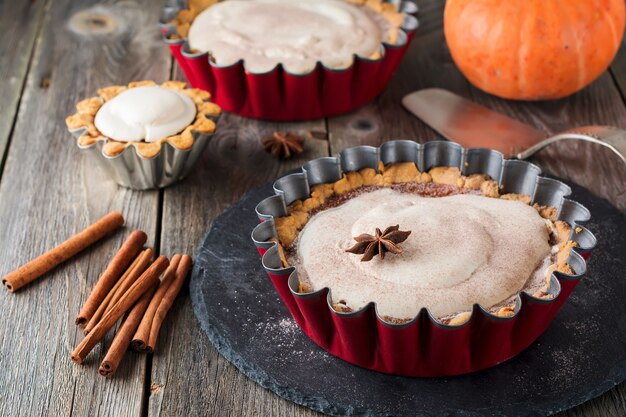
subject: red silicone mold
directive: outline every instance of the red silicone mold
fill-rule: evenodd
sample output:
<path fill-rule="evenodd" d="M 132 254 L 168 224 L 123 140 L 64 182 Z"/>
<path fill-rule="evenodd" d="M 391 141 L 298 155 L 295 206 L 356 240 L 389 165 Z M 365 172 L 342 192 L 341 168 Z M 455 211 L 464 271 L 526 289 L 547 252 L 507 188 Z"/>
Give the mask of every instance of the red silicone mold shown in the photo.
<path fill-rule="evenodd" d="M 364 146 L 344 150 L 338 158 L 323 158 L 309 162 L 303 167 L 303 172 L 283 177 L 274 184 L 276 195 L 266 198 L 256 208 L 261 223 L 253 230 L 252 238 L 262 258 L 263 267 L 296 322 L 313 341 L 330 353 L 353 364 L 380 372 L 408 376 L 449 376 L 473 372 L 496 365 L 516 355 L 527 347 L 545 331 L 586 270 L 586 259 L 596 243 L 595 236 L 578 223 L 589 219 L 589 211 L 577 202 L 565 198 L 570 192 L 569 187 L 559 181 L 539 176 L 539 168 L 527 162 L 504 160 L 501 153 L 487 149 L 463 149 L 457 144 L 449 142 L 432 142 L 422 145 L 409 141 L 395 141 L 384 144 L 380 149 Z M 575 274 L 552 273 L 550 291 L 552 299 L 536 298 L 522 291 L 517 295 L 514 316 L 498 317 L 476 304 L 468 321 L 458 326 L 445 325 L 435 319 L 423 308 L 411 322 L 391 325 L 378 315 L 375 304 L 371 303 L 356 312 L 342 313 L 332 309 L 331 290 L 327 288 L 311 293 L 300 294 L 296 268 L 282 268 L 276 244 L 269 240 L 277 236 L 272 218 L 287 215 L 287 205 L 296 200 L 308 197 L 309 187 L 318 183 L 331 182 L 341 177 L 342 172 L 359 170 L 366 167 L 377 167 L 380 160 L 385 164 L 413 160 L 421 172 L 436 166 L 458 166 L 465 175 L 482 171 L 497 180 L 505 192 L 514 192 L 532 195 L 533 202 L 558 208 L 558 218 L 569 223 L 576 231 L 570 238 L 578 243 L 568 260 Z"/>
<path fill-rule="evenodd" d="M 186 39 L 168 39 L 176 30 L 174 26 L 165 23 L 178 13 L 179 8 L 166 8 L 161 23 L 161 29 L 164 35 L 164 39 L 192 87 L 210 91 L 212 98 L 223 110 L 248 117 L 278 121 L 289 121 L 315 119 L 344 113 L 366 104 L 381 93 L 391 78 L 414 36 L 418 21 L 410 14 L 418 9 L 413 3 L 403 1 L 400 9 L 405 11 L 403 24 L 399 32 L 398 42 L 394 45 L 385 43 L 381 45 L 381 57 L 377 59 L 369 59 L 355 56 L 352 66 L 340 70 L 328 68 L 319 62 L 314 70 L 307 74 L 292 74 L 283 69 L 281 65 L 266 73 L 251 73 L 245 70 L 243 61 L 227 66 L 218 66 L 212 62 L 208 53 L 191 53 Z"/>

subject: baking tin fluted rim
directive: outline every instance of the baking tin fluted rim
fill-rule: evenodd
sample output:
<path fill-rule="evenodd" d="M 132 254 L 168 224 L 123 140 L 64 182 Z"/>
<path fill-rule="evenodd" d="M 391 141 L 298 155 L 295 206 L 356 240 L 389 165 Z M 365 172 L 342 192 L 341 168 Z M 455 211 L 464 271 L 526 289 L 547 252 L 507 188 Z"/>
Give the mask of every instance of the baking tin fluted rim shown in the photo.
<path fill-rule="evenodd" d="M 78 149 L 96 158 L 96 162 L 120 185 L 133 189 L 140 190 L 156 189 L 169 186 L 183 179 L 189 173 L 215 133 L 220 116 L 221 115 L 205 115 L 205 117 L 213 121 L 216 127 L 213 132 L 207 133 L 192 130 L 193 142 L 190 148 L 184 149 L 179 148 L 167 140 L 162 142 L 159 150 L 155 155 L 148 157 L 142 155 L 132 143 L 127 146 L 118 154 L 111 156 L 104 153 L 104 146 L 108 138 L 102 136 L 89 145 L 81 145 L 79 139 L 87 130 L 86 126 L 68 130 L 75 138 Z"/>
<path fill-rule="evenodd" d="M 403 22 L 398 30 L 398 41 L 392 44 L 387 42 L 382 41 L 379 48 L 380 55 L 376 58 L 363 57 L 353 53 L 353 62 L 348 66 L 344 68 L 332 68 L 325 65 L 321 61 L 317 61 L 311 71 L 304 73 L 292 73 L 285 69 L 281 63 L 266 71 L 260 72 L 249 71 L 245 65 L 245 61 L 241 59 L 234 63 L 227 65 L 217 65 L 210 57 L 210 52 L 201 52 L 193 53 L 189 47 L 188 38 L 183 36 L 178 39 L 171 39 L 168 37 L 178 33 L 175 24 L 167 23 L 174 19 L 181 10 L 187 8 L 186 2 L 176 1 L 176 5 L 165 5 L 162 10 L 162 15 L 159 20 L 159 24 L 163 37 L 164 42 L 169 45 L 178 45 L 182 44 L 182 54 L 187 58 L 200 58 L 206 56 L 211 67 L 219 69 L 224 69 L 242 65 L 250 74 L 259 75 L 265 75 L 277 71 L 283 71 L 288 74 L 295 77 L 305 77 L 315 73 L 318 67 L 322 67 L 326 70 L 333 72 L 343 72 L 351 70 L 357 61 L 370 62 L 383 61 L 385 54 L 385 50 L 391 48 L 401 48 L 405 46 L 410 39 L 408 33 L 416 31 L 419 25 L 417 18 L 412 15 L 418 12 L 418 5 L 411 0 L 392 1 L 386 0 L 383 2 L 399 4 L 398 9 L 403 15 Z"/>
<path fill-rule="evenodd" d="M 395 328 L 407 327 L 426 316 L 433 325 L 450 329 L 469 326 L 479 313 L 493 321 L 510 321 L 518 316 L 527 299 L 539 304 L 552 304 L 559 298 L 561 290 L 560 281 L 579 280 L 586 271 L 585 257 L 595 246 L 597 241 L 594 235 L 581 224 L 590 219 L 590 212 L 582 205 L 565 197 L 571 194 L 571 188 L 560 181 L 540 176 L 541 170 L 537 165 L 521 160 L 505 159 L 501 152 L 484 148 L 463 148 L 457 143 L 446 141 L 434 141 L 421 144 L 407 140 L 398 140 L 385 143 L 381 147 L 361 146 L 345 149 L 336 157 L 323 157 L 308 162 L 302 168 L 302 172 L 287 175 L 274 182 L 275 195 L 262 200 L 255 209 L 261 223 L 254 228 L 251 238 L 257 247 L 265 251 L 262 257 L 262 265 L 266 272 L 276 275 L 289 275 L 288 286 L 293 296 L 297 298 L 318 297 L 326 294 L 328 307 L 332 314 L 345 317 L 356 317 L 373 308 L 379 324 Z M 414 318 L 401 324 L 387 322 L 378 312 L 376 302 L 371 302 L 357 310 L 349 312 L 340 312 L 333 308 L 331 288 L 326 287 L 310 293 L 298 293 L 297 267 L 282 268 L 278 254 L 277 243 L 268 241 L 272 237 L 278 238 L 273 218 L 287 215 L 287 206 L 293 202 L 309 196 L 310 186 L 339 180 L 345 172 L 358 171 L 365 168 L 373 168 L 378 172 L 379 161 L 385 165 L 400 162 L 415 162 L 420 173 L 436 166 L 458 167 L 463 175 L 478 173 L 486 174 L 496 181 L 504 193 L 527 194 L 531 196 L 531 203 L 555 207 L 558 211 L 557 220 L 566 221 L 572 228 L 570 239 L 579 244 L 570 253 L 568 262 L 574 271 L 571 275 L 556 271 L 552 273 L 549 291 L 553 298 L 537 298 L 523 290 L 516 295 L 514 314 L 506 317 L 497 316 L 478 304 L 474 304 L 469 318 L 461 324 L 455 325 L 444 324 L 431 315 L 427 308 L 422 308 Z"/>
<path fill-rule="evenodd" d="M 162 151 L 163 153 L 163 147 L 167 145 L 175 152 L 182 152 L 186 153 L 190 152 L 196 143 L 203 140 L 208 141 L 215 133 L 219 119 L 222 116 L 220 115 L 205 115 L 205 117 L 213 121 L 216 127 L 214 131 L 210 133 L 203 133 L 196 131 L 192 131 L 193 139 L 194 141 L 191 147 L 187 149 L 178 148 L 169 141 L 165 141 L 161 143 L 161 148 L 158 153 L 151 157 L 146 157 L 140 154 L 132 142 L 128 142 L 130 146 L 126 146 L 123 151 L 113 156 L 105 154 L 103 150 L 103 145 L 108 138 L 105 137 L 99 138 L 93 143 L 88 145 L 81 145 L 77 140 L 88 130 L 86 127 L 82 127 L 74 129 L 70 128 L 68 130 L 77 141 L 77 146 L 82 150 L 89 150 L 95 147 L 98 147 L 103 157 L 110 160 L 114 160 L 126 156 L 128 152 L 134 153 L 135 156 L 143 160 L 149 160 L 157 158 Z"/>

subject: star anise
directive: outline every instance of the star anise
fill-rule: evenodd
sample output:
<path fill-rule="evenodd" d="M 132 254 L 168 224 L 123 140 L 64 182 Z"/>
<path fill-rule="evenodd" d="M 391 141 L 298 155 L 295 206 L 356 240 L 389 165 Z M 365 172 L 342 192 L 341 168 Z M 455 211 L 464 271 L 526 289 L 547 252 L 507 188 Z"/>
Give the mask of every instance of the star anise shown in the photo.
<path fill-rule="evenodd" d="M 383 260 L 386 252 L 390 252 L 396 254 L 400 254 L 403 250 L 397 244 L 406 240 L 412 231 L 399 231 L 399 225 L 387 227 L 383 232 L 378 228 L 376 228 L 376 235 L 362 234 L 354 238 L 358 242 L 353 246 L 345 251 L 355 254 L 361 254 L 365 255 L 361 258 L 361 262 L 370 261 L 377 253 Z"/>
<path fill-rule="evenodd" d="M 294 155 L 300 154 L 304 152 L 302 144 L 305 140 L 301 137 L 290 132 L 283 133 L 276 131 L 272 135 L 262 139 L 262 143 L 266 151 L 271 153 L 274 157 L 287 159 Z"/>

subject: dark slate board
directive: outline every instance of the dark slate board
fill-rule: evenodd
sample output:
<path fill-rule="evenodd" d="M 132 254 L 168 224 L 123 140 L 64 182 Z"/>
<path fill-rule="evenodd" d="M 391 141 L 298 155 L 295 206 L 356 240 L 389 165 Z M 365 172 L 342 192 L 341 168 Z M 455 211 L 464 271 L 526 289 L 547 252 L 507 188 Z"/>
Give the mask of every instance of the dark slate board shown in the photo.
<path fill-rule="evenodd" d="M 605 201 L 592 196 L 588 191 L 573 185 L 573 198 L 590 209 L 593 219 L 586 225 L 600 241 L 588 265 L 589 272 L 578 285 L 546 333 L 520 355 L 494 368 L 468 375 L 448 378 L 411 378 L 391 376 L 356 367 L 326 353 L 301 332 L 282 303 L 260 265 L 260 259 L 249 236 L 257 221 L 254 208 L 259 201 L 272 193 L 271 183 L 246 194 L 237 204 L 218 217 L 198 249 L 190 285 L 194 311 L 209 339 L 219 352 L 250 378 L 288 400 L 328 414 L 340 416 L 542 416 L 573 407 L 605 392 L 626 378 L 626 217 Z"/>

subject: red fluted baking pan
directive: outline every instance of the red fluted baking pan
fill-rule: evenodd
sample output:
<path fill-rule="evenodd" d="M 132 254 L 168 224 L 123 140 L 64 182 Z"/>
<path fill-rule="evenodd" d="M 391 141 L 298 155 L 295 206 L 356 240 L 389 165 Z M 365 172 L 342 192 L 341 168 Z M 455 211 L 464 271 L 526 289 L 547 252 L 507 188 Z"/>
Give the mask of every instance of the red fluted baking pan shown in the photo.
<path fill-rule="evenodd" d="M 245 70 L 243 60 L 229 66 L 219 66 L 212 62 L 208 53 L 191 53 L 186 39 L 168 39 L 177 29 L 169 23 L 182 7 L 165 7 L 161 23 L 164 39 L 192 87 L 210 91 L 212 98 L 223 110 L 248 117 L 279 121 L 289 121 L 315 119 L 344 113 L 366 104 L 381 93 L 391 78 L 411 42 L 418 24 L 416 18 L 410 14 L 418 11 L 414 3 L 402 1 L 399 8 L 404 12 L 404 21 L 398 34 L 398 41 L 394 44 L 383 43 L 380 48 L 380 59 L 369 59 L 355 56 L 352 65 L 345 69 L 329 69 L 319 62 L 312 72 L 305 74 L 291 74 L 280 65 L 265 73 L 251 73 Z"/>
<path fill-rule="evenodd" d="M 298 325 L 317 344 L 330 353 L 358 366 L 386 373 L 408 376 L 447 376 L 472 372 L 496 365 L 514 356 L 526 348 L 545 331 L 586 270 L 586 258 L 597 242 L 595 237 L 579 223 L 589 220 L 590 212 L 576 201 L 565 198 L 571 191 L 568 186 L 558 181 L 540 176 L 540 168 L 524 161 L 505 160 L 500 152 L 482 148 L 463 149 L 460 145 L 451 142 L 435 141 L 422 145 L 409 141 L 391 141 L 378 148 L 363 146 L 344 150 L 338 158 L 323 158 L 306 163 L 302 172 L 281 178 L 274 185 L 276 194 L 260 202 L 256 210 L 261 222 L 253 231 L 252 238 L 262 258 L 262 265 Z M 273 218 L 287 215 L 287 205 L 296 200 L 307 197 L 311 186 L 339 179 L 344 172 L 370 168 L 377 169 L 380 160 L 385 164 L 414 161 L 421 172 L 436 166 L 457 166 L 464 174 L 485 173 L 498 182 L 504 193 L 530 194 L 533 202 L 558 208 L 558 219 L 568 222 L 576 232 L 570 238 L 579 244 L 571 253 L 568 261 L 575 274 L 552 273 L 550 289 L 551 299 L 536 298 L 522 291 L 516 298 L 515 313 L 510 317 L 498 317 L 476 304 L 468 322 L 454 326 L 439 323 L 423 308 L 412 321 L 402 324 L 393 324 L 383 321 L 377 313 L 375 304 L 371 303 L 357 311 L 346 313 L 333 310 L 329 288 L 306 294 L 299 293 L 296 267 L 282 268 L 277 248 L 269 239 L 277 237 Z"/>

